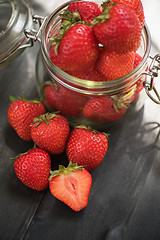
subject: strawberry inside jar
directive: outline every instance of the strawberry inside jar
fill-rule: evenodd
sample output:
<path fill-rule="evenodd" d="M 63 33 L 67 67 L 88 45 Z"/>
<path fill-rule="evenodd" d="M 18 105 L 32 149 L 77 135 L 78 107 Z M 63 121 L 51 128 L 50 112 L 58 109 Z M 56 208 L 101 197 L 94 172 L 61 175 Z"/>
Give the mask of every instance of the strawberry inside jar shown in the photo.
<path fill-rule="evenodd" d="M 67 2 L 54 11 L 49 17 L 46 22 L 42 33 L 41 52 L 37 59 L 37 84 L 39 93 L 50 112 L 55 110 L 67 117 L 71 125 L 84 124 L 99 129 L 104 129 L 111 125 L 128 118 L 128 116 L 140 110 L 143 105 L 143 95 L 144 90 L 143 83 L 146 78 L 142 73 L 147 71 L 147 61 L 150 50 L 150 36 L 146 25 L 144 25 L 144 15 L 142 1 L 136 1 L 136 4 L 125 0 L 100 2 L 87 1 Z M 139 6 L 140 12 L 136 12 L 137 6 Z"/>

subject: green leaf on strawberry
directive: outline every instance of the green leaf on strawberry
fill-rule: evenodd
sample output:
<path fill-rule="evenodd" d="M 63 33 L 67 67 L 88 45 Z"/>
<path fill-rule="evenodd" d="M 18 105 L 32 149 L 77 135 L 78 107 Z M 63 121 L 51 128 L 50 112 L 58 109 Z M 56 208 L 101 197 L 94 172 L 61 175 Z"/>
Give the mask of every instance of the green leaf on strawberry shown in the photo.
<path fill-rule="evenodd" d="M 101 5 L 104 10 L 102 14 L 101 14 L 95 18 L 94 18 L 92 22 L 92 26 L 96 25 L 98 22 L 104 23 L 106 20 L 110 18 L 109 10 L 118 2 L 111 3 L 113 2 L 110 0 L 107 1 L 103 2 Z"/>
<path fill-rule="evenodd" d="M 72 13 L 68 10 L 66 10 L 61 14 L 58 15 L 62 18 L 62 21 L 59 27 L 60 30 L 59 31 L 58 35 L 54 36 L 56 37 L 50 38 L 50 45 L 54 46 L 55 44 L 55 53 L 58 54 L 57 49 L 58 51 L 58 47 L 63 37 L 68 30 L 71 26 L 76 24 L 78 23 L 82 23 L 80 15 L 76 10 L 74 13 Z"/>
<path fill-rule="evenodd" d="M 70 161 L 67 167 L 67 169 L 65 166 L 61 165 L 59 165 L 59 170 L 57 170 L 51 171 L 50 169 L 50 174 L 51 174 L 49 178 L 49 181 L 54 177 L 58 175 L 66 175 L 71 173 L 75 171 L 81 171 L 85 168 L 81 166 L 76 165 L 78 164 L 76 163 L 72 163 L 72 161 Z"/>

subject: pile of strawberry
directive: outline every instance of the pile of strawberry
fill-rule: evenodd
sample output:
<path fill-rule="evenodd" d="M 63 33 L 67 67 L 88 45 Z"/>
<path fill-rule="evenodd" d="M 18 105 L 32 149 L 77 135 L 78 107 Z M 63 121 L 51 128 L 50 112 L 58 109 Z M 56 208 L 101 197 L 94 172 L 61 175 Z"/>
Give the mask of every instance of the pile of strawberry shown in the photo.
<path fill-rule="evenodd" d="M 82 79 L 94 81 L 111 81 L 124 76 L 131 72 L 141 61 L 142 57 L 136 52 L 140 46 L 141 40 L 142 30 L 144 26 L 144 14 L 141 0 L 109 0 L 100 5 L 94 2 L 86 1 L 80 1 L 71 3 L 60 16 L 61 22 L 58 33 L 53 32 L 50 38 L 49 56 L 52 62 L 64 71 L 73 76 Z M 143 79 L 141 78 L 136 83 L 127 93 L 123 92 L 116 96 L 98 97 L 87 98 L 83 95 L 79 95 L 65 88 L 57 83 L 44 84 L 44 99 L 46 106 L 59 111 L 66 116 L 73 117 L 80 116 L 93 122 L 100 123 L 112 122 L 121 119 L 126 112 L 129 105 L 143 88 Z"/>
<path fill-rule="evenodd" d="M 36 100 L 26 100 L 24 97 L 16 99 L 12 97 L 12 102 L 8 109 L 8 121 L 9 123 L 17 133 L 19 137 L 25 141 L 34 141 L 34 147 L 26 152 L 19 155 L 15 158 L 14 165 L 14 169 L 17 176 L 26 186 L 32 189 L 40 191 L 43 190 L 49 186 L 50 192 L 58 199 L 62 201 L 74 210 L 79 211 L 87 206 L 92 182 L 92 178 L 89 172 L 99 166 L 103 159 L 108 149 L 108 142 L 107 135 L 104 133 L 98 132 L 84 126 L 78 126 L 72 130 L 70 129 L 68 121 L 65 117 L 58 113 L 48 113 L 42 103 Z M 60 165 L 58 170 L 51 171 L 51 155 L 55 155 L 60 154 L 65 151 L 69 162 L 68 167 Z"/>
<path fill-rule="evenodd" d="M 141 0 L 109 0 L 100 5 L 96 3 L 88 1 L 80 1 L 71 3 L 65 11 L 60 16 L 62 20 L 59 31 L 56 35 L 50 38 L 50 46 L 49 53 L 51 61 L 60 68 L 72 75 L 84 79 L 99 81 L 110 81 L 121 77 L 132 71 L 134 67 L 135 53 L 140 46 L 141 40 L 142 30 L 144 26 L 144 14 Z"/>

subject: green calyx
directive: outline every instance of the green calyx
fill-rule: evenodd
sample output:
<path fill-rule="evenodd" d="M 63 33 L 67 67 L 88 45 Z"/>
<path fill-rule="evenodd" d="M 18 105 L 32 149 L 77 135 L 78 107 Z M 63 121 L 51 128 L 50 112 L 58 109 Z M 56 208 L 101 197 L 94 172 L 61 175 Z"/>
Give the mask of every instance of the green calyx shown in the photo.
<path fill-rule="evenodd" d="M 94 18 L 92 22 L 92 26 L 93 26 L 100 22 L 103 23 L 108 19 L 110 18 L 110 16 L 109 12 L 112 7 L 116 4 L 118 3 L 116 2 L 113 3 L 111 0 L 108 0 L 104 2 L 100 5 L 102 6 L 104 10 L 102 14 L 101 14 L 95 18 Z"/>
<path fill-rule="evenodd" d="M 45 88 L 47 86 L 54 86 L 55 90 L 58 90 L 59 88 L 56 82 L 47 81 L 43 83 L 45 84 L 42 85 L 42 88 Z"/>
<path fill-rule="evenodd" d="M 50 169 L 50 174 L 51 174 L 49 178 L 49 182 L 53 177 L 60 175 L 68 175 L 73 172 L 78 171 L 82 171 L 84 168 L 82 166 L 78 166 L 77 163 L 73 163 L 70 161 L 68 166 L 67 167 L 67 168 L 62 165 L 59 165 L 59 170 L 51 171 Z"/>
<path fill-rule="evenodd" d="M 53 113 L 46 113 L 44 114 L 34 118 L 33 120 L 33 124 L 31 125 L 35 124 L 35 127 L 37 127 L 43 122 L 45 122 L 48 126 L 50 124 L 49 120 L 55 117 L 60 117 L 56 114 L 59 112 L 55 112 Z"/>
<path fill-rule="evenodd" d="M 35 148 L 36 148 L 36 144 L 34 142 L 34 144 L 33 148 L 32 148 L 27 151 L 23 153 L 21 153 L 14 157 L 10 158 L 11 159 L 13 163 L 17 160 L 16 159 L 24 155 L 29 153 L 29 151 Z"/>
<path fill-rule="evenodd" d="M 32 103 L 40 103 L 42 102 L 38 99 L 31 100 L 27 100 L 24 96 L 23 92 L 21 95 L 21 97 L 15 98 L 14 96 L 10 96 L 9 98 L 11 102 L 13 102 L 17 100 L 21 100 Z"/>
<path fill-rule="evenodd" d="M 131 102 L 132 102 L 132 98 L 136 90 L 136 86 L 133 86 L 129 91 L 125 93 L 119 94 L 112 96 L 111 97 L 113 101 L 113 106 L 116 112 L 119 113 L 119 109 L 128 108 Z"/>
<path fill-rule="evenodd" d="M 65 34 L 70 28 L 70 27 L 79 23 L 88 24 L 86 23 L 85 22 L 81 20 L 81 17 L 77 10 L 73 13 L 72 13 L 68 10 L 66 10 L 61 14 L 58 15 L 62 18 L 62 21 L 59 27 L 60 30 L 59 31 L 58 35 L 52 38 L 51 36 L 50 40 L 50 44 L 51 46 L 55 46 L 55 53 L 58 54 L 58 47 L 62 39 Z"/>

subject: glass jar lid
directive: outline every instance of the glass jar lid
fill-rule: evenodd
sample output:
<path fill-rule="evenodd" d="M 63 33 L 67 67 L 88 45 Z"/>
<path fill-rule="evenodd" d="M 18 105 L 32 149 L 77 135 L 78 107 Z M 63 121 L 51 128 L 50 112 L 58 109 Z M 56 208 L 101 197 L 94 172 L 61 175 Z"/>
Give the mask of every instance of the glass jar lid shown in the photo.
<path fill-rule="evenodd" d="M 1 18 L 0 25 L 0 68 L 1 68 L 5 66 L 11 61 L 19 55 L 23 50 L 24 49 L 19 47 L 27 41 L 28 41 L 24 33 L 24 29 L 30 28 L 33 26 L 32 15 L 32 9 L 29 3 L 29 1 L 21 0 L 0 0 L 0 14 Z"/>

